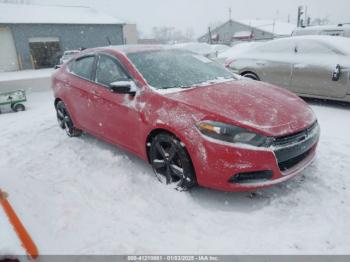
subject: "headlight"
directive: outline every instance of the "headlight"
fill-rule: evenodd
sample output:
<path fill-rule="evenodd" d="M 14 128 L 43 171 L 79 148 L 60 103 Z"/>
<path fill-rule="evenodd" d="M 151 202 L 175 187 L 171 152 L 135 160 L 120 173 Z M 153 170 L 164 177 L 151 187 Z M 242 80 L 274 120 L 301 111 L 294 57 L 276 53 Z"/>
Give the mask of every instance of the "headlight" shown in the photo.
<path fill-rule="evenodd" d="M 202 121 L 197 124 L 197 127 L 202 134 L 215 139 L 227 142 L 234 143 L 242 143 L 251 145 L 255 146 L 266 147 L 271 144 L 271 138 L 263 136 L 239 127 L 219 122 L 211 121 Z"/>

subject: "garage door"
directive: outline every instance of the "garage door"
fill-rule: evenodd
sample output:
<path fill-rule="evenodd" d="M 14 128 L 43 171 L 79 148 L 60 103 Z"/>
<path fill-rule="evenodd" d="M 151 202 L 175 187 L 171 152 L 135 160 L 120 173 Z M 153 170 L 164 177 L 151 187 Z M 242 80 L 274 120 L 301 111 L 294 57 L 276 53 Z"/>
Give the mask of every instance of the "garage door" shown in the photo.
<path fill-rule="evenodd" d="M 18 70 L 18 63 L 16 51 L 12 34 L 11 32 L 8 28 L 0 27 L 0 72 L 3 71 L 11 71 Z"/>
<path fill-rule="evenodd" d="M 58 37 L 32 37 L 34 38 L 29 38 L 29 42 L 30 52 L 31 53 L 35 69 L 46 68 L 50 68 L 58 64 L 59 58 L 61 55 L 60 46 Z"/>

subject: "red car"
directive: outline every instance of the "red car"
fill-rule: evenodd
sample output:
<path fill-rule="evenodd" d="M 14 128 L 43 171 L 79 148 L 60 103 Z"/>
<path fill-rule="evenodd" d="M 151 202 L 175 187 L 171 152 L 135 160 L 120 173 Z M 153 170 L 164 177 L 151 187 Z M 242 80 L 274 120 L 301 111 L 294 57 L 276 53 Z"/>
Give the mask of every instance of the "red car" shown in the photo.
<path fill-rule="evenodd" d="M 191 52 L 158 46 L 126 46 L 122 47 L 109 47 L 86 50 L 54 72 L 52 82 L 59 125 L 71 136 L 78 136 L 84 131 L 104 140 L 128 150 L 151 164 L 158 179 L 162 182 L 186 189 L 196 185 L 227 191 L 248 191 L 280 183 L 296 175 L 312 162 L 319 138 L 320 130 L 314 113 L 306 103 L 295 95 L 281 88 L 237 76 L 221 66 L 204 57 Z"/>

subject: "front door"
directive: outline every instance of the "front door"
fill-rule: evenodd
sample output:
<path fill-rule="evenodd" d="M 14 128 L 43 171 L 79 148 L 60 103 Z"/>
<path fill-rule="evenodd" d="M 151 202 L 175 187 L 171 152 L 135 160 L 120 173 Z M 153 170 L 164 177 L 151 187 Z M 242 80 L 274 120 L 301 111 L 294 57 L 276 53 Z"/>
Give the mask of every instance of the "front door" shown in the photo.
<path fill-rule="evenodd" d="M 294 55 L 294 47 L 295 49 L 294 41 L 273 41 L 257 48 L 258 54 L 254 62 L 254 69 L 259 74 L 260 80 L 266 82 L 289 89 L 290 87 L 291 77 Z"/>
<path fill-rule="evenodd" d="M 95 79 L 96 84 L 93 89 L 94 95 L 94 106 L 95 114 L 98 118 L 96 130 L 98 131 L 98 135 L 116 144 L 118 144 L 132 151 L 137 151 L 138 145 L 139 127 L 140 110 L 138 101 L 140 97 L 137 93 L 134 97 L 128 94 L 121 94 L 113 93 L 109 87 L 110 84 L 117 81 L 121 81 L 130 80 L 130 76 L 117 59 L 111 56 L 103 54 L 100 54 L 97 61 Z"/>
<path fill-rule="evenodd" d="M 342 74 L 341 78 L 337 81 L 332 81 L 332 74 L 337 64 L 340 64 L 341 59 L 340 54 L 338 54 L 330 48 L 314 40 L 304 40 L 297 43 L 297 47 L 296 60 L 293 67 L 291 87 L 292 91 L 301 94 L 305 94 L 329 97 L 341 98 L 345 96 L 348 88 L 348 74 Z"/>

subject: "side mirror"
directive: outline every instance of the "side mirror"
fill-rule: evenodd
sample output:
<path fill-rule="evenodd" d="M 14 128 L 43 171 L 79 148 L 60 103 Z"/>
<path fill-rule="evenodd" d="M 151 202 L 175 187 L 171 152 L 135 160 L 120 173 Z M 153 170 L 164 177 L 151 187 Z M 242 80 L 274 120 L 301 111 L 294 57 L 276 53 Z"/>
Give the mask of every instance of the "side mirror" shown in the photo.
<path fill-rule="evenodd" d="M 132 81 L 115 81 L 117 82 L 112 82 L 109 86 L 112 92 L 120 94 L 126 94 L 135 95 L 137 90 L 137 88 L 134 82 Z"/>
<path fill-rule="evenodd" d="M 332 74 L 332 81 L 338 81 L 340 79 L 341 73 L 341 66 L 338 64 L 337 64 Z"/>

